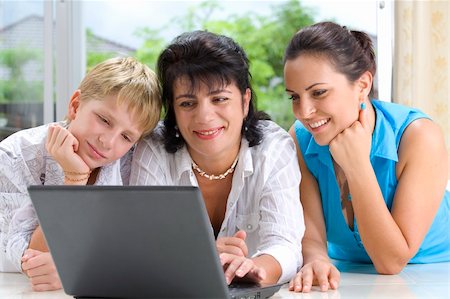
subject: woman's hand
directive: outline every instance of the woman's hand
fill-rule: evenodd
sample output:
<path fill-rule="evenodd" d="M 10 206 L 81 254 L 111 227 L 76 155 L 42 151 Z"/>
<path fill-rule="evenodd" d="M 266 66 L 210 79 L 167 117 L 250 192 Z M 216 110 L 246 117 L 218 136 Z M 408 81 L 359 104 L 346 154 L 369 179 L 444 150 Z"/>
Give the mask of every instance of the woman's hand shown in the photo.
<path fill-rule="evenodd" d="M 90 173 L 90 168 L 81 157 L 77 154 L 79 143 L 77 139 L 66 129 L 60 126 L 56 125 L 51 125 L 48 130 L 48 134 L 46 142 L 46 149 L 59 164 L 63 169 L 67 173 L 71 173 L 72 176 L 83 175 L 85 176 Z"/>
<path fill-rule="evenodd" d="M 245 257 L 231 254 L 227 253 L 220 253 L 219 257 L 224 270 L 225 278 L 228 285 L 234 280 L 242 280 L 254 282 L 260 282 L 266 278 L 266 271 L 262 268 L 256 265 L 253 260 Z"/>
<path fill-rule="evenodd" d="M 294 278 L 290 280 L 289 287 L 290 291 L 298 292 L 302 292 L 306 293 L 310 291 L 313 285 L 317 285 L 320 286 L 321 291 L 326 291 L 329 289 L 337 289 L 339 285 L 340 279 L 340 274 L 336 267 L 332 263 L 328 261 L 316 260 L 311 262 L 304 265 Z"/>
<path fill-rule="evenodd" d="M 367 119 L 368 110 L 364 109 L 359 111 L 359 119 L 353 123 L 350 127 L 346 129 L 339 134 L 330 142 L 329 147 L 330 152 L 333 158 L 339 166 L 343 169 L 345 173 L 359 167 L 363 163 L 370 162 L 370 156 L 372 137 L 372 130 Z"/>
<path fill-rule="evenodd" d="M 216 246 L 219 254 L 223 253 L 227 253 L 243 257 L 247 257 L 248 253 L 248 248 L 245 242 L 246 236 L 246 231 L 239 230 L 233 237 L 221 237 L 216 240 Z"/>
<path fill-rule="evenodd" d="M 30 279 L 33 291 L 47 291 L 61 289 L 62 285 L 54 263 L 52 258 L 49 252 L 43 252 L 31 249 L 27 249 L 24 254 L 22 258 L 22 270 Z"/>

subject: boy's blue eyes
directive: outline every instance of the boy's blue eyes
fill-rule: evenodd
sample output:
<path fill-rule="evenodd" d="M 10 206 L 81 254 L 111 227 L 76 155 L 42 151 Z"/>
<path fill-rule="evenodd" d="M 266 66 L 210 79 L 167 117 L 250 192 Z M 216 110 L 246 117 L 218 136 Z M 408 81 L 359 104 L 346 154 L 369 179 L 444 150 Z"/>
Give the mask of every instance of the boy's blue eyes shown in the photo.
<path fill-rule="evenodd" d="M 131 142 L 131 139 L 126 135 L 122 135 L 125 140 L 129 142 Z"/>
<path fill-rule="evenodd" d="M 97 115 L 98 119 L 103 123 L 104 123 L 108 125 L 110 124 L 108 120 L 100 115 Z M 128 142 L 132 142 L 132 139 L 126 135 L 122 135 L 123 139 Z"/>
<path fill-rule="evenodd" d="M 98 114 L 98 118 L 103 122 L 107 124 L 109 124 L 108 120 L 99 115 Z"/>

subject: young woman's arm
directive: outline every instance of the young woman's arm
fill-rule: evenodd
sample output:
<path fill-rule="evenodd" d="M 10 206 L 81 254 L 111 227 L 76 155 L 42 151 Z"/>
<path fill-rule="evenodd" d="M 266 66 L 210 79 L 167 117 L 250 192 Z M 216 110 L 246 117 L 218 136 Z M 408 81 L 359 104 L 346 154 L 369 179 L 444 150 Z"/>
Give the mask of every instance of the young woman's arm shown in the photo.
<path fill-rule="evenodd" d="M 297 151 L 298 161 L 302 177 L 300 185 L 300 199 L 303 207 L 306 231 L 302 241 L 303 258 L 304 264 L 298 273 L 295 278 L 291 280 L 289 288 L 293 291 L 300 292 L 310 292 L 312 285 L 319 285 L 322 290 L 335 289 L 339 286 L 340 275 L 338 271 L 328 258 L 326 232 L 319 189 L 315 179 L 307 168 L 300 150 L 298 144 L 294 129 L 292 126 L 289 132 L 294 140 L 297 147 Z"/>
<path fill-rule="evenodd" d="M 401 271 L 411 258 L 416 254 L 432 223 L 442 200 L 447 180 L 447 155 L 442 134 L 438 126 L 428 119 L 419 119 L 410 124 L 403 134 L 398 153 L 399 159 L 396 168 L 398 183 L 397 189 L 393 200 L 392 213 L 388 210 L 369 159 L 370 143 L 369 150 L 354 150 L 352 155 L 340 155 L 341 162 L 337 161 L 343 169 L 347 178 L 352 196 L 352 203 L 361 239 L 368 254 L 378 272 L 384 274 L 395 274 Z M 341 140 L 341 144 L 352 144 L 353 150 L 356 143 L 361 144 L 365 133 L 360 126 L 356 126 Z"/>

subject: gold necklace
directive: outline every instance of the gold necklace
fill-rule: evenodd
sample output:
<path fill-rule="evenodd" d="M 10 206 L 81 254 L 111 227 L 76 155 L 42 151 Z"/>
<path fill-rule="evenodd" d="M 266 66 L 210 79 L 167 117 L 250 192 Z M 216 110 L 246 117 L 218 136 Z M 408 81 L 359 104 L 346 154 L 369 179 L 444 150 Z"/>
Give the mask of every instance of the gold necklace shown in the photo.
<path fill-rule="evenodd" d="M 217 175 L 211 174 L 207 174 L 206 172 L 199 168 L 197 164 L 193 161 L 192 162 L 192 168 L 198 172 L 200 176 L 202 176 L 210 180 L 220 180 L 225 179 L 228 174 L 233 173 L 238 161 L 238 155 L 236 158 L 229 169 L 228 169 L 222 174 Z"/>

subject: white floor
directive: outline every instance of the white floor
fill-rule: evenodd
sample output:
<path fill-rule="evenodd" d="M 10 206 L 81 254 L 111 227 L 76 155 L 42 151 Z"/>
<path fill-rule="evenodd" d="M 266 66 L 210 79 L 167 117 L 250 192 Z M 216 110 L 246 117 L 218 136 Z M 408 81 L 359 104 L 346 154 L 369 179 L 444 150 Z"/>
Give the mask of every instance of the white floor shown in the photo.
<path fill-rule="evenodd" d="M 339 289 L 335 291 L 330 291 L 323 293 L 316 288 L 314 292 L 309 294 L 294 294 L 288 291 L 286 287 L 280 290 L 273 298 L 299 298 L 342 299 L 347 298 L 356 299 L 369 298 L 386 299 L 390 298 L 395 299 L 417 299 L 421 298 L 432 299 L 441 299 L 450 298 L 450 263 L 425 264 L 409 265 L 398 275 L 377 275 L 372 265 L 347 263 L 345 262 L 336 262 L 337 267 L 341 270 L 341 283 Z"/>
<path fill-rule="evenodd" d="M 392 298 L 393 299 L 441 299 L 450 298 L 450 263 L 445 263 L 421 265 L 409 265 L 398 275 L 377 275 L 372 265 L 357 264 L 342 262 L 336 262 L 337 267 L 341 270 L 341 284 L 338 290 L 325 292 L 321 292 L 314 288 L 312 292 L 306 294 L 289 292 L 285 286 L 271 298 L 277 299 L 282 298 L 332 299 L 342 299 L 346 298 L 353 299 L 373 298 L 382 299 Z M 46 292 L 40 293 L 32 291 L 26 278 L 23 274 L 4 273 L 0 273 L 0 298 L 11 299 L 57 299 L 72 298 L 62 291 Z"/>

